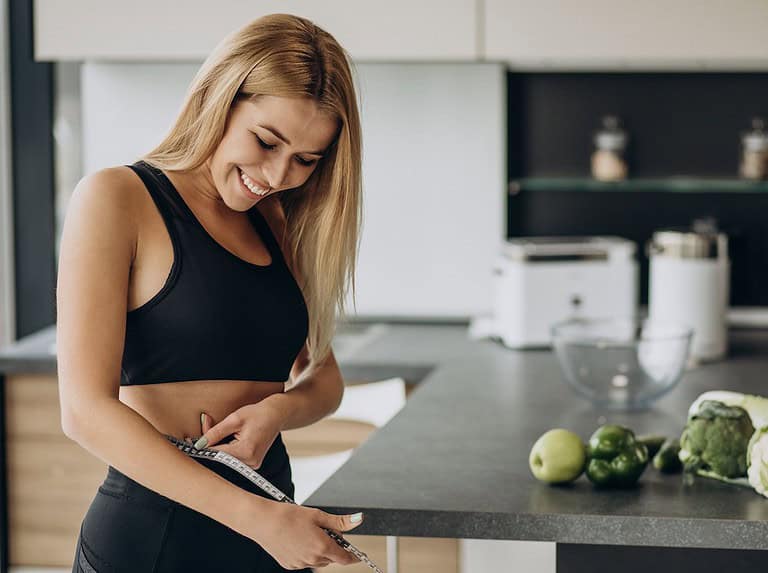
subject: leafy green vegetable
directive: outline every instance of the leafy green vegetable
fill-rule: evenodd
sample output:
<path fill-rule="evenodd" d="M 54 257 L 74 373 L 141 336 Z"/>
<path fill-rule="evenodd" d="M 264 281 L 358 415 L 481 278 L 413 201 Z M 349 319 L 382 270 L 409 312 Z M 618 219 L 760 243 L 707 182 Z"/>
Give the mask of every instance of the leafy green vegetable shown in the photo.
<path fill-rule="evenodd" d="M 747 411 L 738 406 L 728 406 L 715 400 L 705 400 L 700 403 L 698 411 L 690 417 L 680 439 L 680 447 L 679 457 L 687 474 L 696 474 L 717 479 L 722 478 L 732 479 L 746 476 L 747 468 L 747 447 L 754 431 L 750 416 Z"/>
<path fill-rule="evenodd" d="M 764 427 L 755 431 L 748 445 L 747 454 L 747 463 L 748 467 L 747 472 L 749 482 L 756 492 L 764 496 L 768 497 L 768 427 Z"/>

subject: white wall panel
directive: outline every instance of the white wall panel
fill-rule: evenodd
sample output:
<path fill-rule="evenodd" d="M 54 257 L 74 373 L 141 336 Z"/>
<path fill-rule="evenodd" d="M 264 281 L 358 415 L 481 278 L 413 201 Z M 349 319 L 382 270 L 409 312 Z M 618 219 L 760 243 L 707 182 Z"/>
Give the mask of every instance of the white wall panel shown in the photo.
<path fill-rule="evenodd" d="M 358 313 L 364 315 L 462 318 L 490 310 L 492 261 L 505 234 L 506 144 L 506 77 L 503 67 L 493 64 L 467 65 L 370 65 L 361 76 L 362 108 L 365 137 L 365 213 L 358 272 Z"/>

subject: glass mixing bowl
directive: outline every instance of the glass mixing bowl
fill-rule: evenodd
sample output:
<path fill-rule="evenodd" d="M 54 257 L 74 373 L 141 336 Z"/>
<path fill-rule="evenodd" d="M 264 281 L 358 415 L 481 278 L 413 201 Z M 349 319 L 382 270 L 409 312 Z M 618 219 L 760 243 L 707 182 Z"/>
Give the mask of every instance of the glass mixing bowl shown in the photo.
<path fill-rule="evenodd" d="M 576 392 L 598 406 L 619 410 L 642 409 L 669 391 L 679 382 L 687 365 L 692 332 L 691 327 L 647 319 L 622 318 L 618 319 L 574 319 L 555 324 L 551 329 L 553 346 L 565 379 Z"/>

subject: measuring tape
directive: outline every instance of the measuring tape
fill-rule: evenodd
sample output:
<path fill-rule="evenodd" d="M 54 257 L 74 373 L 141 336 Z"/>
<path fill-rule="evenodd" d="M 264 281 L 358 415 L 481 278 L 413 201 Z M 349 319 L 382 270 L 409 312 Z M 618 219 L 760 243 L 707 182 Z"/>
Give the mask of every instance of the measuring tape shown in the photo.
<path fill-rule="evenodd" d="M 170 435 L 163 435 L 182 452 L 192 457 L 215 460 L 233 469 L 278 501 L 298 505 L 294 501 L 251 467 L 230 454 L 222 451 L 205 448 L 199 450 L 190 444 Z M 354 546 L 333 530 L 323 528 L 330 537 L 334 539 L 339 546 L 356 556 L 359 560 L 365 563 L 377 573 L 384 573 L 370 559 L 366 554 Z"/>

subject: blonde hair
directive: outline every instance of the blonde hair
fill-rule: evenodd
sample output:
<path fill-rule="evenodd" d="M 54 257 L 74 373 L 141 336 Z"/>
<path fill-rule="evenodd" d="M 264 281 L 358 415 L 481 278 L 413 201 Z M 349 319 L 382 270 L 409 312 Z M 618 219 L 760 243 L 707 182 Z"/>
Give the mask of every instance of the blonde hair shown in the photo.
<path fill-rule="evenodd" d="M 336 318 L 345 315 L 345 298 L 350 287 L 354 305 L 355 283 L 354 278 L 362 210 L 361 162 L 362 150 L 360 121 L 351 70 L 351 58 L 331 35 L 305 18 L 286 14 L 271 14 L 255 20 L 227 36 L 207 58 L 193 79 L 174 125 L 159 145 L 141 158 L 156 167 L 176 171 L 192 170 L 202 165 L 220 143 L 232 105 L 240 99 L 253 99 L 261 95 L 313 98 L 320 111 L 329 113 L 339 121 L 338 135 L 303 186 L 280 192 L 278 197 L 286 216 L 285 247 L 291 260 L 309 312 L 309 331 L 307 343 L 312 367 L 316 367 L 327 357 L 335 330 Z"/>

